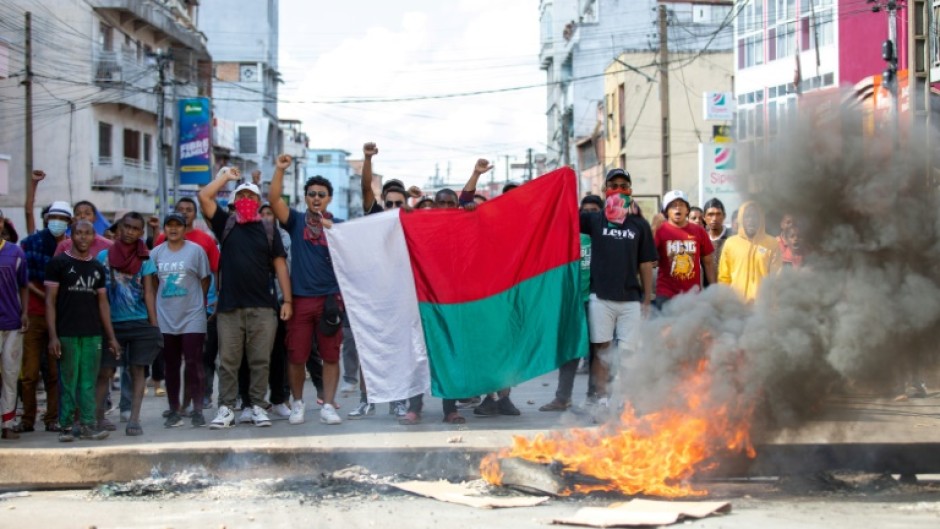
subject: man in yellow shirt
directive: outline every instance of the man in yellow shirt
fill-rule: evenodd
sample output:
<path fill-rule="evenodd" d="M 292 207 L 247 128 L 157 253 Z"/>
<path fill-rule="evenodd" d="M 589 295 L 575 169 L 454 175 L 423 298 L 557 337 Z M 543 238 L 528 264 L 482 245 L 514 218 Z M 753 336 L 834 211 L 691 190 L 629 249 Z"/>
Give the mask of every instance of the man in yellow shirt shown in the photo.
<path fill-rule="evenodd" d="M 765 233 L 764 212 L 756 202 L 745 202 L 738 211 L 738 233 L 728 238 L 723 248 L 719 264 L 718 282 L 729 285 L 744 299 L 750 303 L 756 298 L 759 286 L 764 277 L 777 272 L 780 266 L 779 246 L 776 239 Z"/>

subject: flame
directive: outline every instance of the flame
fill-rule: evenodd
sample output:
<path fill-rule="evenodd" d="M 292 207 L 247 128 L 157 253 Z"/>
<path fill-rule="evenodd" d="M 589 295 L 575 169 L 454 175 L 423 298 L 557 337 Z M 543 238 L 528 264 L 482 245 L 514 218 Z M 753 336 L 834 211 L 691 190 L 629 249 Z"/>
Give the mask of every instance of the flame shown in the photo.
<path fill-rule="evenodd" d="M 487 455 L 481 463 L 481 474 L 490 484 L 500 485 L 503 477 L 499 464 L 500 459 L 513 457 L 544 464 L 559 462 L 565 472 L 596 478 L 597 482 L 575 484 L 566 494 L 599 491 L 617 491 L 626 495 L 640 494 L 673 498 L 706 495 L 708 491 L 694 489 L 689 482 L 695 472 L 717 467 L 713 457 L 724 451 L 743 452 L 753 459 L 756 454 L 750 439 L 750 420 L 755 406 L 754 402 L 718 403 L 710 401 L 712 379 L 707 358 L 684 370 L 689 372 L 678 389 L 685 401 L 676 407 L 638 416 L 632 406 L 627 404 L 618 419 L 595 429 L 578 429 L 540 434 L 531 439 L 515 436 L 511 448 Z"/>

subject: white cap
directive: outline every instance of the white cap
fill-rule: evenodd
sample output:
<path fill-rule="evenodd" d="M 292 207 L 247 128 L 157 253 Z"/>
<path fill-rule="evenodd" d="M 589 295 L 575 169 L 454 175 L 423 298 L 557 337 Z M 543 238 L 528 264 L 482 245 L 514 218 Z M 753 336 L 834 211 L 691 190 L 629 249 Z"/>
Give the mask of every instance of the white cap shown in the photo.
<path fill-rule="evenodd" d="M 233 196 L 238 194 L 241 190 L 247 190 L 257 195 L 261 199 L 261 193 L 259 189 L 255 184 L 248 182 L 244 182 L 235 188 L 234 193 L 233 191 Z"/>
<path fill-rule="evenodd" d="M 56 201 L 51 204 L 49 209 L 46 215 L 57 215 L 66 216 L 72 219 L 74 216 L 72 207 L 67 202 L 63 201 Z"/>
<path fill-rule="evenodd" d="M 664 195 L 662 208 L 664 213 L 666 212 L 669 205 L 673 202 L 677 200 L 681 200 L 686 203 L 687 207 L 691 207 L 691 205 L 686 194 L 680 190 L 673 190 L 668 192 Z"/>

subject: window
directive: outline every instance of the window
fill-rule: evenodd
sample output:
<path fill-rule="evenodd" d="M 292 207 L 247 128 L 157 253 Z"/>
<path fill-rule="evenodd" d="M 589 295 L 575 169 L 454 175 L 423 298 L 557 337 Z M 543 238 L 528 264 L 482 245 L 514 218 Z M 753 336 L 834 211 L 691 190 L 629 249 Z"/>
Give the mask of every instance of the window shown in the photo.
<path fill-rule="evenodd" d="M 109 162 L 112 155 L 112 125 L 104 122 L 99 122 L 98 133 L 98 153 L 99 159 L 108 159 Z"/>
<path fill-rule="evenodd" d="M 113 28 L 104 22 L 99 22 L 99 45 L 102 51 L 113 51 L 114 47 L 113 36 Z"/>
<path fill-rule="evenodd" d="M 764 63 L 763 13 L 763 0 L 748 0 L 738 17 L 737 61 L 739 70 Z"/>
<path fill-rule="evenodd" d="M 322 165 L 330 164 L 331 162 L 332 156 L 329 154 L 319 154 L 316 158 L 316 163 Z"/>
<path fill-rule="evenodd" d="M 123 132 L 123 155 L 126 161 L 127 159 L 139 161 L 141 158 L 141 132 L 125 128 Z"/>
<path fill-rule="evenodd" d="M 145 165 L 149 167 L 152 162 L 152 142 L 153 140 L 151 135 L 144 133 L 143 136 L 143 160 Z"/>
<path fill-rule="evenodd" d="M 240 126 L 238 129 L 238 134 L 239 152 L 245 154 L 257 154 L 257 127 L 253 126 Z"/>

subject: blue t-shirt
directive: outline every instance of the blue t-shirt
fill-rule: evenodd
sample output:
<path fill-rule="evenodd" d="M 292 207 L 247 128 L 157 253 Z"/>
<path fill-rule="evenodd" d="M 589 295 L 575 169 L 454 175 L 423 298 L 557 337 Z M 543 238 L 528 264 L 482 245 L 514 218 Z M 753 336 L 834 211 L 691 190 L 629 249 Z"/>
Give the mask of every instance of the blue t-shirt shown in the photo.
<path fill-rule="evenodd" d="M 144 260 L 141 268 L 137 274 L 131 275 L 114 270 L 112 283 L 112 270 L 108 265 L 108 249 L 98 253 L 97 260 L 104 265 L 107 272 L 105 276 L 107 292 L 111 310 L 111 321 L 115 323 L 120 322 L 140 320 L 148 320 L 148 315 L 144 297 L 143 277 L 156 274 L 157 269 L 152 259 Z"/>
<path fill-rule="evenodd" d="M 284 226 L 291 238 L 291 287 L 293 295 L 309 297 L 316 296 L 322 296 L 340 293 L 329 252 L 326 236 L 322 229 L 315 239 L 308 234 L 306 228 L 305 213 L 291 209 L 288 221 Z M 334 223 L 342 222 L 338 219 L 333 219 Z"/>

